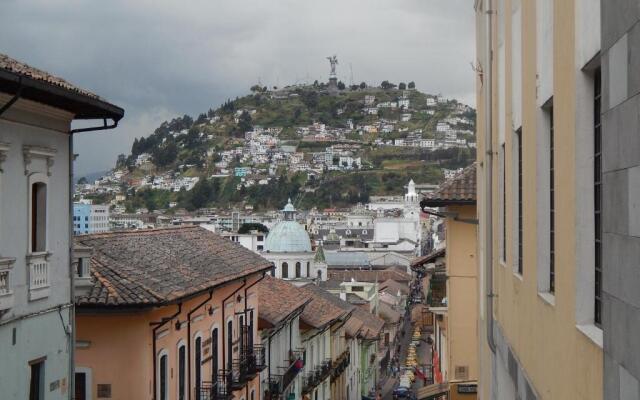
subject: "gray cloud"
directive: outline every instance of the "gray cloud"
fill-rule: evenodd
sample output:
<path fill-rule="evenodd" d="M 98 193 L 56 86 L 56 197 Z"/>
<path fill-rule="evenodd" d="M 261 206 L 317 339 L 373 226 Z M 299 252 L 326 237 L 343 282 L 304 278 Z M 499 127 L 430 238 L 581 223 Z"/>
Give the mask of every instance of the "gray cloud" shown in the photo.
<path fill-rule="evenodd" d="M 474 76 L 468 63 L 474 59 L 474 21 L 472 1 L 466 0 L 232 0 L 155 1 L 147 0 L 9 0 L 4 2 L 0 26 L 0 51 L 20 60 L 58 75 L 82 87 L 89 89 L 126 109 L 125 119 L 115 131 L 83 135 L 76 140 L 78 154 L 77 170 L 79 174 L 112 167 L 117 154 L 129 150 L 134 137 L 147 135 L 164 120 L 184 113 L 195 115 L 234 97 L 247 93 L 250 86 L 259 80 L 269 86 L 327 79 L 328 67 L 325 56 L 337 54 L 339 59 L 338 76 L 346 83 L 350 82 L 352 69 L 354 81 L 376 84 L 385 79 L 395 82 L 413 80 L 421 90 L 457 98 L 474 105 Z"/>

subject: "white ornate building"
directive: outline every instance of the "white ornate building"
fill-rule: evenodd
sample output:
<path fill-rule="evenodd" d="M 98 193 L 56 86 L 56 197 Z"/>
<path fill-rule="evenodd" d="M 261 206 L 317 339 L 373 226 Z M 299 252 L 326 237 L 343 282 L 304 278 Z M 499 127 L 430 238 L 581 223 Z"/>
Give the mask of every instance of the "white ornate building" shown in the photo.
<path fill-rule="evenodd" d="M 311 241 L 309 235 L 302 225 L 295 221 L 296 210 L 290 199 L 283 210 L 283 220 L 277 222 L 267 235 L 264 250 L 261 255 L 275 264 L 274 276 L 281 279 L 307 281 L 315 279 L 327 280 L 326 264 L 321 246 L 316 253 L 312 250 Z"/>

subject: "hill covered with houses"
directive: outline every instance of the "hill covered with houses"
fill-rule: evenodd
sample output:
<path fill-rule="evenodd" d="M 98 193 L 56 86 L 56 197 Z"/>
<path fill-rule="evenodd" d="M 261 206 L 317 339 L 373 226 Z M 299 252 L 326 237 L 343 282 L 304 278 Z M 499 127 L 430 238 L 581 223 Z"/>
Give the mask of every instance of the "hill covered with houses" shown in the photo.
<path fill-rule="evenodd" d="M 92 199 L 97 203 L 108 203 L 121 211 L 185 208 L 191 210 L 206 207 L 245 207 L 257 209 L 277 209 L 291 196 L 301 208 L 340 206 L 366 202 L 371 195 L 398 194 L 409 179 L 419 183 L 439 183 L 448 172 L 464 167 L 475 159 L 475 109 L 454 100 L 417 91 L 413 83 L 396 85 L 385 81 L 380 86 L 354 85 L 348 88 L 340 84 L 338 94 L 330 93 L 324 84 L 288 86 L 281 89 L 252 86 L 250 94 L 231 100 L 194 118 L 187 115 L 163 122 L 152 134 L 135 139 L 129 155 L 119 155 L 114 169 L 98 180 L 78 185 L 77 196 Z"/>

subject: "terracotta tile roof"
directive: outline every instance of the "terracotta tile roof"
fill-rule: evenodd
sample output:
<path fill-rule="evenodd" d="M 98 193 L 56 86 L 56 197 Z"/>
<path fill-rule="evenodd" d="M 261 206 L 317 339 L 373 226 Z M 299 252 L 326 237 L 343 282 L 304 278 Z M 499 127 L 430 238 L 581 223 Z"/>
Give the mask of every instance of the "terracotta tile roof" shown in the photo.
<path fill-rule="evenodd" d="M 316 287 L 315 285 L 310 284 L 299 288 L 301 290 L 311 296 L 311 300 L 307 305 L 301 315 L 301 319 L 306 323 L 316 328 L 322 328 L 327 324 L 339 318 L 343 317 L 346 313 L 343 309 L 337 306 L 332 302 L 328 300 L 323 296 L 319 295 L 311 286 Z"/>
<path fill-rule="evenodd" d="M 397 323 L 401 319 L 401 315 L 398 311 L 394 310 L 391 306 L 383 302 L 379 302 L 378 309 L 380 316 L 385 322 L 393 324 Z"/>
<path fill-rule="evenodd" d="M 346 322 L 344 328 L 345 326 L 345 332 L 347 336 L 353 338 L 357 337 L 357 336 L 361 330 L 364 324 L 361 320 L 357 318 L 352 315 Z"/>
<path fill-rule="evenodd" d="M 14 94 L 17 90 L 17 79 L 21 79 L 23 86 L 21 97 L 69 110 L 75 113 L 77 118 L 111 118 L 118 119 L 122 118 L 124 112 L 121 108 L 109 103 L 94 93 L 74 85 L 64 79 L 14 59 L 0 52 L 0 72 L 4 72 L 1 77 L 3 90 Z M 48 87 L 58 90 L 55 94 L 51 93 L 45 94 Z M 81 96 L 72 99 L 69 94 Z"/>
<path fill-rule="evenodd" d="M 75 92 L 79 94 L 97 99 L 100 97 L 91 92 L 80 88 L 70 83 L 63 79 L 50 74 L 46 72 L 16 60 L 4 54 L 0 53 L 0 68 L 7 71 L 60 87 L 67 90 Z"/>
<path fill-rule="evenodd" d="M 391 279 L 400 282 L 408 282 L 412 279 L 410 275 L 394 268 L 390 268 L 382 270 L 328 270 L 328 278 L 331 280 L 338 280 L 342 282 L 348 282 L 352 280 L 363 282 L 383 282 Z"/>
<path fill-rule="evenodd" d="M 444 246 L 442 249 L 436 250 L 427 255 L 416 258 L 411 261 L 411 267 L 414 267 L 423 265 L 427 263 L 435 262 L 436 258 L 444 257 L 446 253 L 446 249 Z"/>
<path fill-rule="evenodd" d="M 304 305 L 311 298 L 311 294 L 305 292 L 294 285 L 283 280 L 272 277 L 268 274 L 264 279 L 257 284 L 259 299 L 259 318 L 263 319 L 273 325 L 276 325 Z"/>
<path fill-rule="evenodd" d="M 151 306 L 173 301 L 205 290 L 219 284 L 231 281 L 270 268 L 271 263 L 247 249 L 205 229 L 195 226 L 187 227 L 113 232 L 78 236 L 74 238 L 75 244 L 92 247 L 91 268 L 94 284 L 89 293 L 76 299 L 78 306 Z"/>
<path fill-rule="evenodd" d="M 410 291 L 408 285 L 401 283 L 391 279 L 388 279 L 379 285 L 379 291 L 386 291 L 392 295 L 397 296 L 398 290 L 402 294 L 408 295 Z"/>
<path fill-rule="evenodd" d="M 341 300 L 338 296 L 323 289 L 313 284 L 307 284 L 302 288 L 314 293 L 329 302 L 343 311 L 351 313 L 350 317 L 345 324 L 345 330 L 349 336 L 354 337 L 358 334 L 368 339 L 373 339 L 377 338 L 384 324 L 383 320 L 368 312 L 348 302 Z"/>
<path fill-rule="evenodd" d="M 362 321 L 363 325 L 359 335 L 367 339 L 374 339 L 378 338 L 381 332 L 384 325 L 384 320 L 372 314 L 368 311 L 364 309 L 359 307 L 355 307 L 351 316 L 361 321 Z"/>
<path fill-rule="evenodd" d="M 458 174 L 452 178 L 444 182 L 434 191 L 426 195 L 421 202 L 421 206 L 434 207 L 439 207 L 448 205 L 463 204 L 476 204 L 476 164 L 473 163 Z"/>

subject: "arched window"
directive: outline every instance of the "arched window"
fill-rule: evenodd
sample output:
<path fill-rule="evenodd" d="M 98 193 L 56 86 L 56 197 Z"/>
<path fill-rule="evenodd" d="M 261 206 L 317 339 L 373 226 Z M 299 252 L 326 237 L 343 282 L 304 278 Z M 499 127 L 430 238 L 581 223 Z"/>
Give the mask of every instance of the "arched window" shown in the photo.
<path fill-rule="evenodd" d="M 239 337 L 240 335 L 239 342 L 239 353 L 241 356 L 244 354 L 245 348 L 245 343 L 246 335 L 245 337 L 246 328 L 244 324 L 244 316 L 241 315 L 239 318 Z"/>
<path fill-rule="evenodd" d="M 310 270 L 310 262 L 307 262 L 306 265 L 306 277 L 311 277 Z"/>
<path fill-rule="evenodd" d="M 202 350 L 202 340 L 200 336 L 195 339 L 194 354 L 194 363 L 195 379 L 195 383 L 196 393 L 200 393 L 201 384 L 202 380 L 201 370 Z"/>
<path fill-rule="evenodd" d="M 186 389 L 187 391 L 186 376 L 186 347 L 184 343 L 180 343 L 178 347 L 178 400 L 185 400 L 187 396 Z"/>
<path fill-rule="evenodd" d="M 31 252 L 41 252 L 46 251 L 46 233 L 47 211 L 47 186 L 45 182 L 38 181 L 31 184 L 31 209 L 30 213 L 31 231 Z"/>
<path fill-rule="evenodd" d="M 295 276 L 296 278 L 300 278 L 301 276 L 301 264 L 300 262 L 296 262 L 295 267 Z"/>
<path fill-rule="evenodd" d="M 233 321 L 229 320 L 227 324 L 227 369 L 230 370 L 232 369 L 233 361 Z"/>
<path fill-rule="evenodd" d="M 288 264 L 287 262 L 283 262 L 281 266 L 282 272 L 281 270 L 281 274 L 282 278 L 288 278 Z"/>
<path fill-rule="evenodd" d="M 219 368 L 219 353 L 218 332 L 218 328 L 213 328 L 211 335 L 211 345 L 212 351 L 211 350 L 212 369 L 212 382 L 217 382 L 217 376 Z"/>
<path fill-rule="evenodd" d="M 252 351 L 254 342 L 253 338 L 254 324 L 254 313 L 252 309 L 249 314 L 249 318 L 248 337 L 248 341 L 249 351 Z"/>
<path fill-rule="evenodd" d="M 166 350 L 161 350 L 158 355 L 157 385 L 158 395 L 159 400 L 168 400 L 168 355 Z"/>

